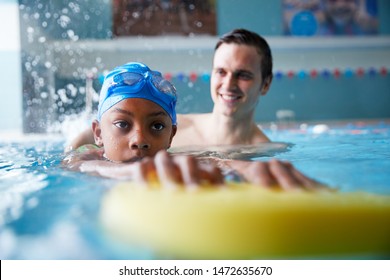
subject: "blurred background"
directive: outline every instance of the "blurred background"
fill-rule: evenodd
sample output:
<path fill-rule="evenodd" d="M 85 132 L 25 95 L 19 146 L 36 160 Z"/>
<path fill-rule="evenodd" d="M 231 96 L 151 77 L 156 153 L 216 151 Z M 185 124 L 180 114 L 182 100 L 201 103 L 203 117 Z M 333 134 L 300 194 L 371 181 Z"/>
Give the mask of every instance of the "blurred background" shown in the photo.
<path fill-rule="evenodd" d="M 274 59 L 274 79 L 269 93 L 259 101 L 256 118 L 259 123 L 285 121 L 318 121 L 360 119 L 384 119 L 390 117 L 390 1 L 382 0 L 144 0 L 40 0 L 0 0 L 1 35 L 0 52 L 1 67 L 0 72 L 0 131 L 16 130 L 26 133 L 42 133 L 55 131 L 70 116 L 93 113 L 97 105 L 97 96 L 105 73 L 116 66 L 131 61 L 140 61 L 161 72 L 176 85 L 179 93 L 178 113 L 209 112 L 212 106 L 209 90 L 209 83 L 212 59 L 215 44 L 219 36 L 235 28 L 247 28 L 265 37 L 271 46 Z"/>

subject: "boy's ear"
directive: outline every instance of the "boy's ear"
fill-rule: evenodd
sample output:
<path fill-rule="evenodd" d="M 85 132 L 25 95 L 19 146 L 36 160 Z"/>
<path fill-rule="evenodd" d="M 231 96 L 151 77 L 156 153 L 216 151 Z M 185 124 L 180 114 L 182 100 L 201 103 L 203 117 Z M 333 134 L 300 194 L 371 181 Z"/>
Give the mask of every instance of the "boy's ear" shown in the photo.
<path fill-rule="evenodd" d="M 261 87 L 261 95 L 266 95 L 268 91 L 270 88 L 272 82 L 273 76 L 271 75 L 272 76 L 268 76 L 264 81 Z"/>
<path fill-rule="evenodd" d="M 175 135 L 177 131 L 177 127 L 176 125 L 172 125 L 172 130 L 169 142 L 169 147 L 168 147 L 169 149 L 172 142 L 173 138 Z"/>
<path fill-rule="evenodd" d="M 102 140 L 100 124 L 97 120 L 94 120 L 92 123 L 92 128 L 95 144 L 101 147 L 102 145 L 103 147 L 103 140 Z"/>

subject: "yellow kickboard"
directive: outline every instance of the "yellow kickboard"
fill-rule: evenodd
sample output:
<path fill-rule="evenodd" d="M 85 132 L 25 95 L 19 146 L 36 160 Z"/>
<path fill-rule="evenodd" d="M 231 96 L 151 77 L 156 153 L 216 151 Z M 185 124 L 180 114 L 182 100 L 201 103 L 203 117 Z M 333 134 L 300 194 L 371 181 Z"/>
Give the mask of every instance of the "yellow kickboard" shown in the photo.
<path fill-rule="evenodd" d="M 159 258 L 204 259 L 253 259 L 294 258 L 350 258 L 356 256 L 371 256 L 387 259 L 390 255 L 390 197 L 360 192 L 352 193 L 326 192 L 290 192 L 272 191 L 245 184 L 230 185 L 225 188 L 216 188 L 208 187 L 195 190 L 170 190 L 158 188 L 142 189 L 127 182 L 115 187 L 106 194 L 101 205 L 101 221 L 105 229 L 112 235 L 125 243 L 145 246 L 154 250 Z"/>

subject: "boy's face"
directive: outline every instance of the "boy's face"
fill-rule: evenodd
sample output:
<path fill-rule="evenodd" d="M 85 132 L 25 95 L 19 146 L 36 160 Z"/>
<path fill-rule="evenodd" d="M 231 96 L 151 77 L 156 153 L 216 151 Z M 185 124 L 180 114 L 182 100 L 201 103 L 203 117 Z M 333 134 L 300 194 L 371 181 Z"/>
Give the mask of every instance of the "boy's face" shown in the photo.
<path fill-rule="evenodd" d="M 255 47 L 246 45 L 240 45 L 232 43 L 228 44 L 224 43 L 215 51 L 213 63 L 213 68 L 211 78 L 211 94 L 214 104 L 214 109 L 227 116 L 240 118 L 241 117 L 247 118 L 249 114 L 253 114 L 257 104 L 259 96 L 267 93 L 271 81 L 263 82 L 261 74 L 261 57 L 258 53 Z"/>
<path fill-rule="evenodd" d="M 172 122 L 168 114 L 158 105 L 153 102 L 144 99 L 136 98 L 129 98 L 119 102 L 104 113 L 100 123 L 94 120 L 93 128 L 96 145 L 104 146 L 105 156 L 112 161 L 125 162 L 135 161 L 148 156 L 153 156 L 160 150 L 165 150 L 169 148 L 173 137 L 176 132 L 176 126 L 172 126 Z"/>

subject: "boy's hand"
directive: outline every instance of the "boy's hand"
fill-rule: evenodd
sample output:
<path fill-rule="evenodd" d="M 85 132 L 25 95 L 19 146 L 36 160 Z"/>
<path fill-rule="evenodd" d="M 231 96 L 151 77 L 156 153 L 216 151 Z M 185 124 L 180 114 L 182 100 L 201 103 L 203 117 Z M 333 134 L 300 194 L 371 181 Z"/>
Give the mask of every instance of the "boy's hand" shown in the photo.
<path fill-rule="evenodd" d="M 299 171 L 289 162 L 272 159 L 268 162 L 254 161 L 249 162 L 247 161 L 230 161 L 226 163 L 229 167 L 234 169 L 241 174 L 244 179 L 253 184 L 269 188 L 280 188 L 284 190 L 297 190 L 301 189 L 306 190 L 317 190 L 326 188 L 324 185 L 308 177 Z"/>
<path fill-rule="evenodd" d="M 223 176 L 220 169 L 214 163 L 200 163 L 198 160 L 191 156 L 171 156 L 165 151 L 159 151 L 154 158 L 146 158 L 139 162 L 135 163 L 134 170 L 134 179 L 139 182 L 148 183 L 152 181 L 158 181 L 165 187 L 177 187 L 181 185 L 188 187 L 195 187 L 199 186 L 203 183 L 206 183 L 214 185 L 219 185 L 223 184 Z"/>

